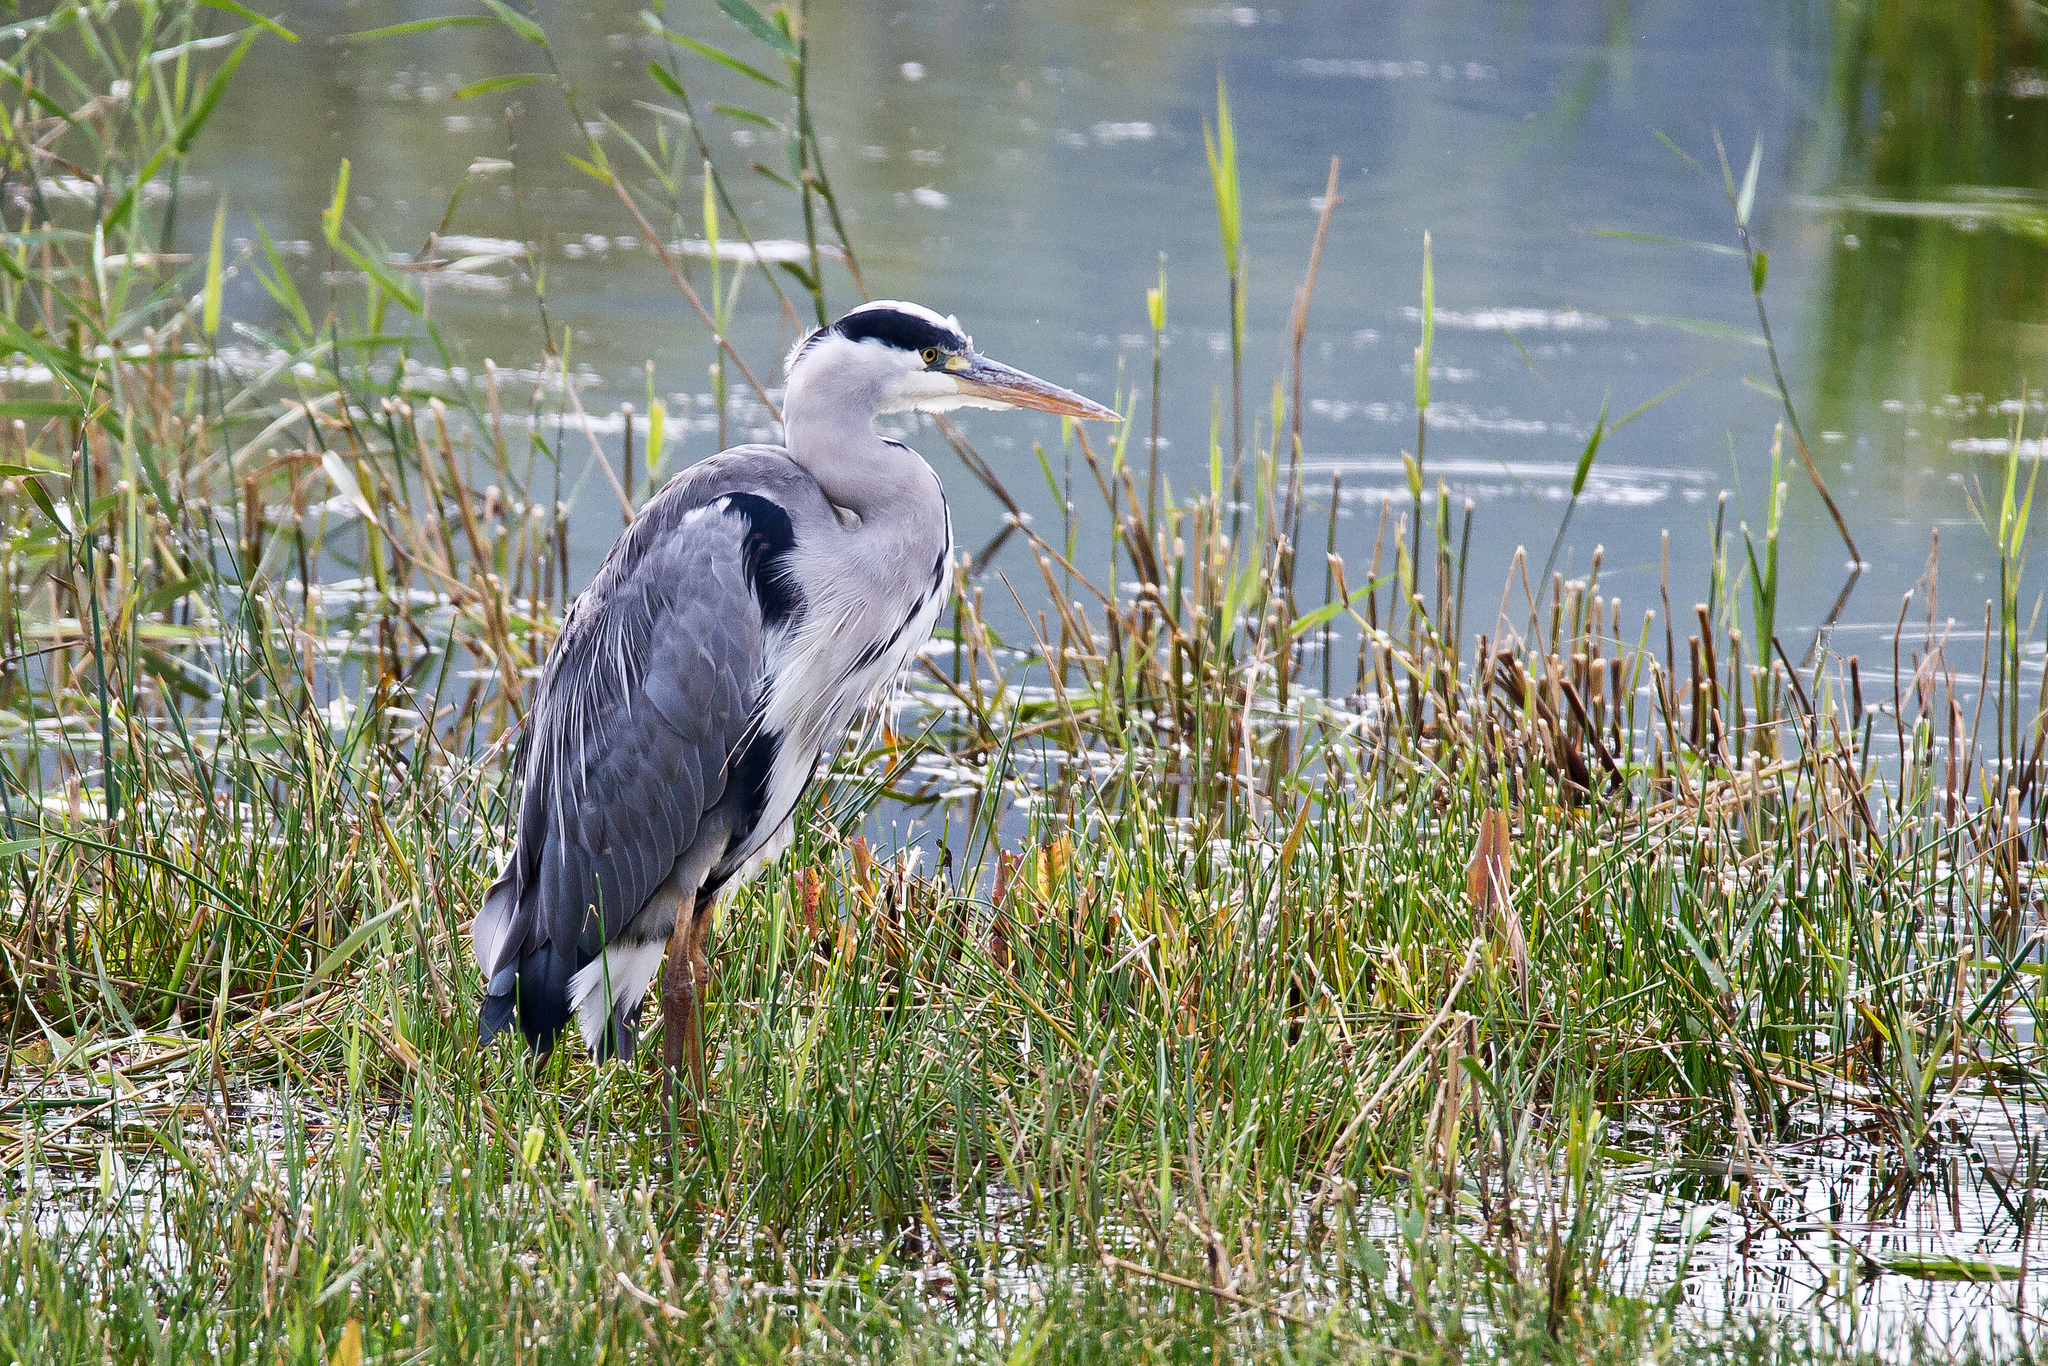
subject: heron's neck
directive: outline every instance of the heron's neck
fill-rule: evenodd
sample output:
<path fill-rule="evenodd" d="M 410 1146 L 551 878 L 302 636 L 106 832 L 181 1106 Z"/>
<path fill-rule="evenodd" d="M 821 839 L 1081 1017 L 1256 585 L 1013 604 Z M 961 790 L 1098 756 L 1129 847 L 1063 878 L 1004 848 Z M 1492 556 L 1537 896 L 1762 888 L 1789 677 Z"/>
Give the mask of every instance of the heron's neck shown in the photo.
<path fill-rule="evenodd" d="M 792 403 L 784 408 L 786 446 L 795 462 L 813 476 L 831 503 L 857 514 L 865 525 L 894 520 L 926 520 L 944 516 L 945 504 L 935 471 L 917 454 L 902 444 L 885 440 L 875 432 L 872 415 L 858 408 L 834 407 L 829 415 Z"/>

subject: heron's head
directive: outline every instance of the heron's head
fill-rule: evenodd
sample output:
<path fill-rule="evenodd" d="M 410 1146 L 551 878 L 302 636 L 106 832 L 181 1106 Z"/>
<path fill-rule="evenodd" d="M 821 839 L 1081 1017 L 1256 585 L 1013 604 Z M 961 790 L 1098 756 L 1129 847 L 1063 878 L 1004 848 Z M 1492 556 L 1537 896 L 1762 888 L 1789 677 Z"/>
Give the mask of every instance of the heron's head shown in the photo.
<path fill-rule="evenodd" d="M 941 412 L 961 407 L 1030 408 L 1086 419 L 1117 420 L 1118 413 L 1090 399 L 978 354 L 955 320 L 913 303 L 875 300 L 806 335 L 790 353 L 787 364 L 786 414 L 829 405 L 865 416 L 904 411 Z"/>

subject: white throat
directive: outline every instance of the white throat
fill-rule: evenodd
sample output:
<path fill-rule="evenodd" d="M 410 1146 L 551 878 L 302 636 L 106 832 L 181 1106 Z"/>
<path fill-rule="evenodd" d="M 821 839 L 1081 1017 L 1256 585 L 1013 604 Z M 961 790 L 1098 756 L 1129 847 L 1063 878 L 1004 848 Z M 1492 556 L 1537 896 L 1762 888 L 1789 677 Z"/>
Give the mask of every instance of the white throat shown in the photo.
<path fill-rule="evenodd" d="M 907 491 L 928 489 L 938 499 L 937 477 L 920 457 L 906 447 L 882 438 L 873 428 L 876 416 L 925 407 L 924 398 L 943 399 L 936 387 L 920 383 L 926 375 L 958 393 L 950 377 L 924 371 L 920 358 L 873 342 L 854 342 L 828 332 L 809 341 L 797 355 L 783 400 L 785 443 L 793 459 L 816 479 L 834 504 L 854 512 L 865 522 L 906 502 L 915 507 L 927 500 L 903 497 Z"/>

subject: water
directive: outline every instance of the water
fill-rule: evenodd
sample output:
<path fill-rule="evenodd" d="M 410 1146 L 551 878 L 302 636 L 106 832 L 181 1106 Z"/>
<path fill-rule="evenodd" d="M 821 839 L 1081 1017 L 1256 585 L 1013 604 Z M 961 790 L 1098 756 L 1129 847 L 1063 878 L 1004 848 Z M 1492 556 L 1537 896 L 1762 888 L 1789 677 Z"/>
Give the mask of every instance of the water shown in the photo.
<path fill-rule="evenodd" d="M 2048 417 L 2048 26 L 1987 0 L 1921 16 L 1915 40 L 1859 30 L 1828 6 L 1761 2 L 1716 7 L 1158 3 L 1045 10 L 894 0 L 814 7 L 815 109 L 869 288 L 957 312 L 986 352 L 1106 398 L 1150 380 L 1144 290 L 1168 271 L 1166 462 L 1178 488 L 1205 485 L 1212 399 L 1229 438 L 1226 309 L 1202 137 L 1219 74 L 1229 83 L 1241 155 L 1250 269 L 1245 426 L 1261 431 L 1332 155 L 1342 173 L 1306 344 L 1304 444 L 1313 498 L 1343 474 L 1338 550 L 1363 561 L 1415 433 L 1413 366 L 1423 231 L 1433 238 L 1438 306 L 1426 472 L 1479 509 L 1473 585 L 1497 583 L 1516 544 L 1547 553 L 1580 451 L 1605 404 L 1610 427 L 1559 564 L 1581 573 L 1601 545 L 1609 588 L 1638 611 L 1655 595 L 1663 528 L 1671 529 L 1675 597 L 1704 597 L 1709 521 L 1719 492 L 1732 492 L 1729 522 L 1760 520 L 1778 404 L 1713 146 L 1719 131 L 1738 176 L 1760 148 L 1754 229 L 1769 258 L 1766 304 L 1811 447 L 1868 564 L 1846 616 L 1888 619 L 1942 527 L 1945 601 L 1972 623 L 1990 554 L 1968 504 L 1972 480 L 1995 482 L 2016 419 L 2036 455 Z M 472 176 L 449 227 L 472 238 L 531 242 L 546 276 L 546 317 L 589 382 L 583 401 L 601 419 L 654 390 L 678 416 L 665 471 L 716 449 L 703 331 L 613 197 L 563 158 L 583 150 L 560 95 L 541 84 L 456 102 L 464 82 L 537 65 L 532 47 L 487 27 L 344 45 L 333 36 L 419 16 L 416 7 L 351 2 L 291 15 L 305 42 L 264 45 L 193 156 L 191 201 L 224 194 L 237 233 L 257 214 L 275 237 L 315 243 L 339 158 L 352 159 L 350 222 L 393 248 L 417 249 L 476 158 L 511 158 L 517 169 Z M 651 141 L 656 116 L 634 103 L 674 105 L 644 73 L 655 48 L 627 3 L 557 13 L 549 30 L 583 116 Z M 472 362 L 532 365 L 542 343 L 542 313 L 514 261 L 481 268 L 482 285 L 437 284 L 432 311 Z M 1792 456 L 1782 622 L 1811 627 L 1835 600 L 1849 557 Z M 783 165 L 768 129 L 719 117 L 706 130 L 757 237 L 801 236 L 788 196 L 747 165 Z M 1059 439 L 1051 419 L 981 412 L 962 422 L 1040 525 L 1061 515 L 1030 446 Z M 734 333 L 765 384 L 796 324 L 750 271 Z M 916 438 L 948 480 L 960 542 L 978 546 L 1000 529 L 1001 509 L 927 430 Z M 690 58 L 682 69 L 700 109 L 725 98 L 780 115 L 779 94 Z M 618 526 L 603 483 L 574 481 L 583 573 Z M 766 63 L 768 54 L 706 2 L 672 9 L 670 24 Z M 260 323 L 270 307 L 245 270 L 229 291 L 230 312 Z M 692 180 L 674 233 L 700 236 L 701 187 Z M 758 407 L 729 424 L 730 440 L 768 433 Z M 842 267 L 826 280 L 835 310 L 858 300 Z M 605 132 L 614 164 L 635 165 L 624 138 Z M 1029 572 L 1014 542 L 997 566 Z M 1615 420 L 1677 387 L 1618 430 Z"/>

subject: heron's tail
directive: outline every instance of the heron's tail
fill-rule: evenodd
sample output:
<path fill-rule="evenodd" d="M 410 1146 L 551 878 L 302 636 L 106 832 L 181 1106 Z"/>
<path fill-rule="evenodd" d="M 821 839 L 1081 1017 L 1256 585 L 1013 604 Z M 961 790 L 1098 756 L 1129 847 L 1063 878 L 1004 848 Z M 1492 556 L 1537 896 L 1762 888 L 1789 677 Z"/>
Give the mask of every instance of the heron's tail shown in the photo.
<path fill-rule="evenodd" d="M 477 963 L 488 980 L 478 1019 L 479 1045 L 489 1044 L 517 1016 L 531 1051 L 544 1054 L 570 1019 L 569 985 L 570 969 L 558 962 L 560 946 L 550 941 L 529 947 L 527 906 L 537 889 L 514 878 L 515 863 L 489 887 L 472 927 L 472 941 Z"/>
<path fill-rule="evenodd" d="M 490 885 L 471 929 L 474 956 L 488 983 L 479 1014 L 479 1042 L 487 1045 L 512 1020 L 517 1000 L 518 982 L 517 948 L 523 935 L 515 934 L 520 890 L 515 874 L 519 862 L 516 853 L 503 874 Z"/>
<path fill-rule="evenodd" d="M 487 889 L 482 905 L 474 919 L 471 931 L 474 956 L 483 975 L 493 983 L 492 990 L 496 994 L 496 982 L 516 955 L 525 936 L 519 913 L 523 879 L 517 877 L 520 861 L 516 850 L 505 870 Z"/>
<path fill-rule="evenodd" d="M 503 989 L 499 991 L 500 981 L 496 979 L 491 983 L 481 1004 L 479 1014 L 479 1045 L 488 1045 L 511 1021 L 515 1012 L 517 983 L 516 971 L 509 970 L 501 976 Z"/>
<path fill-rule="evenodd" d="M 554 945 L 543 945 L 533 953 L 527 954 L 492 978 L 479 1008 L 479 1045 L 487 1045 L 517 1017 L 530 1051 L 544 1055 L 570 1020 L 569 973 L 559 969 Z"/>

